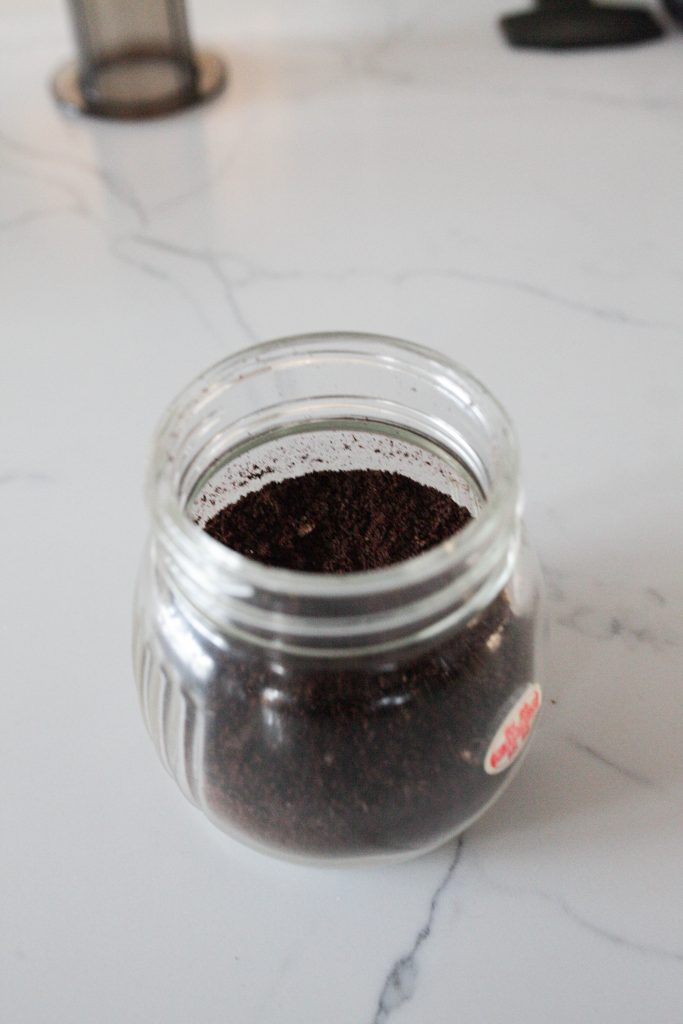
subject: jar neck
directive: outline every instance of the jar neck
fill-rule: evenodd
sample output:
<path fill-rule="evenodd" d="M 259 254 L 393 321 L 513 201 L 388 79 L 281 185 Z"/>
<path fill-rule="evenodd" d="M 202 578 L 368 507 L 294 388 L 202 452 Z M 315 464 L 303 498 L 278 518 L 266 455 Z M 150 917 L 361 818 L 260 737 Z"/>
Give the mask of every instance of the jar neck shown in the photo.
<path fill-rule="evenodd" d="M 512 510 L 508 516 L 480 523 L 475 519 L 457 535 L 424 554 L 389 568 L 339 576 L 293 572 L 250 563 L 259 572 L 244 573 L 244 558 L 225 548 L 228 558 L 218 564 L 210 547 L 218 543 L 204 534 L 189 544 L 167 524 L 154 536 L 155 565 L 170 589 L 193 609 L 213 631 L 239 637 L 257 645 L 300 654 L 309 653 L 324 657 L 379 653 L 426 642 L 458 627 L 486 608 L 507 583 L 516 559 L 520 540 L 519 514 Z"/>
<path fill-rule="evenodd" d="M 520 541 L 520 505 L 515 442 L 507 416 L 485 389 L 462 370 L 433 352 L 388 339 L 349 335 L 291 338 L 245 351 L 209 371 L 177 399 L 158 435 L 150 480 L 155 566 L 164 582 L 212 631 L 270 649 L 326 658 L 381 653 L 424 643 L 464 623 L 488 605 L 508 582 Z M 480 489 L 483 500 L 474 518 L 452 538 L 403 563 L 367 572 L 338 575 L 298 572 L 265 566 L 226 548 L 193 523 L 187 511 L 198 482 L 220 455 L 258 443 L 258 437 L 281 424 L 308 429 L 322 408 L 358 421 L 370 419 L 416 430 L 444 451 L 453 451 Z M 395 397 L 405 392 L 410 397 L 400 402 Z"/>

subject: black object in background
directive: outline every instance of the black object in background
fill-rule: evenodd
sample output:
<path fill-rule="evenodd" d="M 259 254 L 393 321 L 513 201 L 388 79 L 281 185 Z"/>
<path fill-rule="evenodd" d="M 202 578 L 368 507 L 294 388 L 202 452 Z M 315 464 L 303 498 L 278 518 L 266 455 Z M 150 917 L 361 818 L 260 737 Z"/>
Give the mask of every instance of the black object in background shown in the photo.
<path fill-rule="evenodd" d="M 664 0 L 664 5 L 672 17 L 682 24 L 683 22 L 683 0 Z"/>
<path fill-rule="evenodd" d="M 617 6 L 597 5 L 588 0 L 538 0 L 536 10 L 502 17 L 499 23 L 509 44 L 519 47 L 548 48 L 568 48 L 625 45 L 655 39 L 663 35 L 663 30 L 653 16 L 646 9 L 635 6 Z M 666 0 L 682 8 L 683 13 L 683 0 Z"/>

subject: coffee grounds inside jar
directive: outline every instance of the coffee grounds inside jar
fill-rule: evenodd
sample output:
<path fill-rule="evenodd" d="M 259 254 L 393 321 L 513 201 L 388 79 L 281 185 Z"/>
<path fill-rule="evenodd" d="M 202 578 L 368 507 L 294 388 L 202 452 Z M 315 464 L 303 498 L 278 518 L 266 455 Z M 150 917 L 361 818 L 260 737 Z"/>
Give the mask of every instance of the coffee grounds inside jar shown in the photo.
<path fill-rule="evenodd" d="M 501 786 L 504 777 L 484 772 L 485 755 L 499 722 L 533 675 L 532 623 L 515 615 L 504 589 L 483 610 L 430 644 L 367 657 L 335 660 L 264 650 L 236 637 L 213 656 L 218 671 L 205 693 L 207 725 L 203 739 L 204 803 L 209 814 L 260 845 L 292 854 L 337 857 L 406 852 L 440 842 L 478 813 Z M 267 485 L 219 512 L 203 527 L 211 536 L 248 556 L 268 564 L 308 571 L 342 573 L 394 564 L 428 549 L 465 526 L 471 515 L 446 494 L 399 474 L 369 470 L 312 473 Z"/>
<path fill-rule="evenodd" d="M 342 471 L 319 471 L 269 484 L 228 506 L 211 518 L 204 528 L 209 535 L 240 553 L 271 566 L 310 572 L 343 573 L 381 568 L 407 559 L 427 550 L 457 532 L 472 518 L 469 511 L 442 492 L 399 473 L 366 469 Z"/>

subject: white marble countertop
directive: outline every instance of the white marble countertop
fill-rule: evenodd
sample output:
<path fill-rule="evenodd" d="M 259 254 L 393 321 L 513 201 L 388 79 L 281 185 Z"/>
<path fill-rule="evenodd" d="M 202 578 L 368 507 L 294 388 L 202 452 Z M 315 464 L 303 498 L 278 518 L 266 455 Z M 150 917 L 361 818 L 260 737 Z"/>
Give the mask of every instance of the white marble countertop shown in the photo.
<path fill-rule="evenodd" d="M 44 84 L 72 47 L 58 2 L 7 0 L 3 8 L 0 139 L 3 348 L 0 400 L 2 718 L 0 864 L 0 1018 L 4 1024 L 494 1024 L 678 1024 L 683 1018 L 682 466 L 683 294 L 683 36 L 631 50 L 559 55 L 514 53 L 503 46 L 492 24 L 505 5 L 486 2 L 303 0 L 195 4 L 195 36 L 228 55 L 233 83 L 223 99 L 191 114 L 135 126 L 64 119 Z M 553 624 L 545 721 L 523 769 L 498 805 L 454 845 L 403 867 L 326 871 L 281 864 L 237 846 L 211 828 L 182 798 L 157 761 L 137 709 L 129 655 L 131 590 L 146 527 L 141 485 L 151 430 L 173 394 L 201 369 L 254 339 L 334 327 L 383 332 L 439 346 L 483 378 L 511 410 L 521 437 L 530 527 L 546 570 Z"/>

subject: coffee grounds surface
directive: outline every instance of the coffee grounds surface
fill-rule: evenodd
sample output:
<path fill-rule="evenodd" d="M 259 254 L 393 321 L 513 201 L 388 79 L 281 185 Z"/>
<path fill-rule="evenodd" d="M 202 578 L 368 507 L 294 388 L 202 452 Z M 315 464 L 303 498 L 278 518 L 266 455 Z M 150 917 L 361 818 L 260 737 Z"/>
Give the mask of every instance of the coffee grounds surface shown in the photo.
<path fill-rule="evenodd" d="M 242 554 L 267 565 L 302 571 L 339 574 L 381 568 L 403 561 L 431 548 L 460 530 L 471 518 L 469 511 L 441 491 L 398 473 L 369 470 L 319 471 L 269 484 L 221 510 L 207 522 L 204 528 L 210 536 Z"/>

